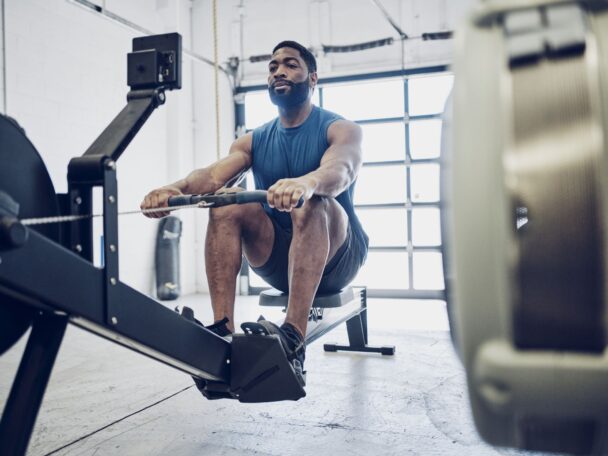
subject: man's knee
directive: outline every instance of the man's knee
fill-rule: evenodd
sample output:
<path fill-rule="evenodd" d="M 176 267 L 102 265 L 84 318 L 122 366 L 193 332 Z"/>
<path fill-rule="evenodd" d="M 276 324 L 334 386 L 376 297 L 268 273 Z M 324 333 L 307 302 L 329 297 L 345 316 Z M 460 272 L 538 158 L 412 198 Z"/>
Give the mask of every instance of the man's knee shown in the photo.
<path fill-rule="evenodd" d="M 251 214 L 251 208 L 247 207 L 249 205 L 229 205 L 210 209 L 209 219 L 210 223 L 220 223 L 241 224 L 243 220 L 246 220 Z"/>
<path fill-rule="evenodd" d="M 316 194 L 300 208 L 291 211 L 292 224 L 295 229 L 304 229 L 311 223 L 315 225 L 320 222 L 325 224 L 330 234 L 330 239 L 342 239 L 346 231 L 348 224 L 348 217 L 346 213 L 339 203 L 333 198 L 316 196 Z"/>
<path fill-rule="evenodd" d="M 296 227 L 301 227 L 311 220 L 319 221 L 320 220 L 327 220 L 330 212 L 330 206 L 331 204 L 328 198 L 315 195 L 307 201 L 305 203 L 301 208 L 293 209 L 291 213 L 292 224 Z"/>

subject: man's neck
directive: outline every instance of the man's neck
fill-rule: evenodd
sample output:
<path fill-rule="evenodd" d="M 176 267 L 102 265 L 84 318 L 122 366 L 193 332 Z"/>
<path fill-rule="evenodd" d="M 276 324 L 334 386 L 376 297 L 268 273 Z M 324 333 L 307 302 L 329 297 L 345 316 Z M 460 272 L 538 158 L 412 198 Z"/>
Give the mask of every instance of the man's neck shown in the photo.
<path fill-rule="evenodd" d="M 305 103 L 299 105 L 292 108 L 279 108 L 279 118 L 282 126 L 286 128 L 291 128 L 296 127 L 302 124 L 308 117 L 312 110 L 313 106 L 309 98 Z"/>

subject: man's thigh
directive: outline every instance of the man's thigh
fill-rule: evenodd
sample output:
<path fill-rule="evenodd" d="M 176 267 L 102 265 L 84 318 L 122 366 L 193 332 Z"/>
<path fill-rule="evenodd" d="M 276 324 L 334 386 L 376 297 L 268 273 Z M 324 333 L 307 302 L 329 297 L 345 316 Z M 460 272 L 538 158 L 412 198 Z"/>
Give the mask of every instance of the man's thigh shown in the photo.
<path fill-rule="evenodd" d="M 250 264 L 254 272 L 265 280 L 271 286 L 281 291 L 288 292 L 288 260 L 292 237 L 292 231 L 281 226 L 275 219 L 268 217 L 270 223 L 273 231 L 273 243 L 271 247 L 271 251 L 264 262 L 256 265 Z"/>
<path fill-rule="evenodd" d="M 365 253 L 361 251 L 361 247 L 354 236 L 353 229 L 348 216 L 342 206 L 334 199 L 329 199 L 328 214 L 330 242 L 330 249 L 328 257 L 319 286 L 318 291 L 320 293 L 336 292 L 347 286 L 355 277 L 362 264 Z"/>
<path fill-rule="evenodd" d="M 362 262 L 362 255 L 353 235 L 348 216 L 342 207 L 333 199 L 327 199 L 327 216 L 330 245 L 329 252 L 319 290 L 321 292 L 336 291 L 349 284 L 356 274 Z M 288 292 L 288 276 L 289 252 L 293 235 L 292 230 L 283 228 L 276 220 L 269 217 L 269 221 L 273 226 L 274 238 L 271 250 L 266 262 L 256 265 L 252 265 L 254 271 L 272 286 L 284 292 Z"/>
<path fill-rule="evenodd" d="M 327 261 L 326 265 L 330 263 L 338 251 L 344 244 L 347 239 L 349 230 L 349 219 L 347 214 L 343 207 L 333 198 L 327 198 L 327 208 L 329 239 L 330 243 Z"/>
<path fill-rule="evenodd" d="M 352 226 L 348 226 L 346 238 L 333 257 L 329 260 L 324 269 L 322 277 L 318 289 L 318 293 L 330 293 L 339 291 L 349 285 L 355 278 L 363 263 L 366 253 L 362 250 L 362 246 L 357 241 L 352 230 Z"/>

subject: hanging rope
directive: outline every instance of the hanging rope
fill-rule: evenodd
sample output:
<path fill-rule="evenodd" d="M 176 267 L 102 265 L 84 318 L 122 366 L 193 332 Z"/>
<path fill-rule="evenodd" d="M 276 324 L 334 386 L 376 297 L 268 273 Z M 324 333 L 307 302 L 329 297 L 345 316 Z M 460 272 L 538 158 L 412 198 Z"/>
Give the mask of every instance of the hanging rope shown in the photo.
<path fill-rule="evenodd" d="M 214 76 L 215 98 L 216 124 L 216 157 L 219 161 L 221 148 L 220 141 L 220 106 L 219 83 L 219 66 L 218 43 L 217 9 L 217 0 L 213 0 L 212 5 L 213 40 L 214 52 Z"/>

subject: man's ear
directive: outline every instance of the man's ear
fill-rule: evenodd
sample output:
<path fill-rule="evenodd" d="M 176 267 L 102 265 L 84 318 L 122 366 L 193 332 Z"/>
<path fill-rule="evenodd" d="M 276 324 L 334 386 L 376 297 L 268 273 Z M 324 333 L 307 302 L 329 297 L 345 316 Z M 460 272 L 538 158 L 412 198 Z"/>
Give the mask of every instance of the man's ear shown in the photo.
<path fill-rule="evenodd" d="M 315 88 L 317 84 L 318 78 L 317 72 L 312 72 L 309 77 L 310 81 L 310 88 Z"/>

